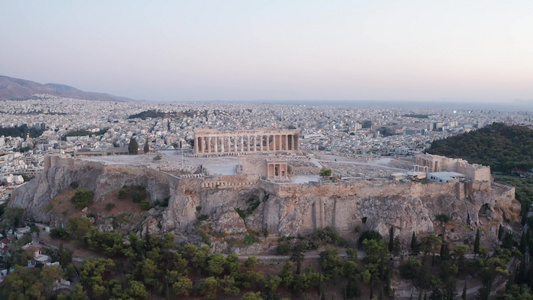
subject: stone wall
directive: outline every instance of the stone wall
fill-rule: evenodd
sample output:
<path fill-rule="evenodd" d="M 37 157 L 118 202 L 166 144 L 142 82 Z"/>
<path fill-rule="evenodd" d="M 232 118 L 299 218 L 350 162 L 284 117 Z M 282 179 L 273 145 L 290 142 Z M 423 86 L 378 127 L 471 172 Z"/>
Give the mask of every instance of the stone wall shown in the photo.
<path fill-rule="evenodd" d="M 491 176 L 490 167 L 484 166 L 477 164 L 469 164 L 466 160 L 450 158 L 442 156 L 427 154 L 421 154 L 416 156 L 416 164 L 420 166 L 428 166 L 428 172 L 439 172 L 444 171 L 455 172 L 463 174 L 470 180 L 483 181 L 491 181 Z"/>

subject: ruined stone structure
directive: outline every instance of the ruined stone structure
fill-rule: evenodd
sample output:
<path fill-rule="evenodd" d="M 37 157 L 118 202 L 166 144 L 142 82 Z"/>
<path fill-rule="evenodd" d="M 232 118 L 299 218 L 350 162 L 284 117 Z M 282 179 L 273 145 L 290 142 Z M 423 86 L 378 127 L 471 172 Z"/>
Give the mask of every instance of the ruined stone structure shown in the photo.
<path fill-rule="evenodd" d="M 482 181 L 491 181 L 491 176 L 490 167 L 474 164 L 470 164 L 466 161 L 462 159 L 455 159 L 442 156 L 427 154 L 416 155 L 416 162 L 415 171 L 425 171 L 426 173 L 437 172 L 455 172 L 464 174 L 468 180 Z"/>
<path fill-rule="evenodd" d="M 295 152 L 300 150 L 299 141 L 300 133 L 300 129 L 274 130 L 265 129 L 263 130 L 252 130 L 228 132 L 220 132 L 215 129 L 195 129 L 194 134 L 194 153 L 197 155 L 215 155 L 251 153 L 264 153 Z"/>
<path fill-rule="evenodd" d="M 267 179 L 282 181 L 284 180 L 288 180 L 288 166 L 286 161 L 267 161 Z"/>

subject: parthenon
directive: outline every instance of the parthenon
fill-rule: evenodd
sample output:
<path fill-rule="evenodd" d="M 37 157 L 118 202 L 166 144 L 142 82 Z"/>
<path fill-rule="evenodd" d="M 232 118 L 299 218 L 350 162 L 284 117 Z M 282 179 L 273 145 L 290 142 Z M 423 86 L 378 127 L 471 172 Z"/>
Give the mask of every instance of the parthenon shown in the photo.
<path fill-rule="evenodd" d="M 226 132 L 221 132 L 215 129 L 195 129 L 194 134 L 194 146 L 195 154 L 200 155 L 211 155 L 241 153 L 256 153 L 295 152 L 300 150 L 299 143 L 300 129 L 291 129 L 275 130 L 271 129 L 253 130 Z"/>

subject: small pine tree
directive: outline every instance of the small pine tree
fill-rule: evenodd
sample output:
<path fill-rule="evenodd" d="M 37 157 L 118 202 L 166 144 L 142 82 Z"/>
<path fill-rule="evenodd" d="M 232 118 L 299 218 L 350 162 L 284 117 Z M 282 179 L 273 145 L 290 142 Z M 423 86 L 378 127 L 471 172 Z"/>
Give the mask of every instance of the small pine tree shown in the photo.
<path fill-rule="evenodd" d="M 137 155 L 138 153 L 138 147 L 139 147 L 138 143 L 134 137 L 131 137 L 130 140 L 130 142 L 128 146 L 128 150 L 130 155 Z"/>
<path fill-rule="evenodd" d="M 474 252 L 476 255 L 480 253 L 480 232 L 479 227 L 476 232 L 476 235 L 474 243 Z"/>

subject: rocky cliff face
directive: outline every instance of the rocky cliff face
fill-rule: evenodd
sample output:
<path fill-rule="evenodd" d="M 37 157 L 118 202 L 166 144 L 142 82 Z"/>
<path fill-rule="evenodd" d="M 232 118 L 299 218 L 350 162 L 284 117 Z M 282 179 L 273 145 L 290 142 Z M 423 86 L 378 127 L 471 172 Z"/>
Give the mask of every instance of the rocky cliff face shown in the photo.
<path fill-rule="evenodd" d="M 141 186 L 145 188 L 152 202 L 168 198 L 168 206 L 153 208 L 142 214 L 141 224 L 127 229 L 136 228 L 139 233 L 152 233 L 173 232 L 184 242 L 210 243 L 215 251 L 227 252 L 231 251 L 251 253 L 266 250 L 271 246 L 264 237 L 268 235 L 272 237 L 303 235 L 331 225 L 341 232 L 353 232 L 356 226 L 377 231 L 386 236 L 391 226 L 406 244 L 413 231 L 419 234 L 440 232 L 443 226 L 434 219 L 437 214 L 449 214 L 458 230 L 447 231 L 448 239 L 459 241 L 474 235 L 475 228 L 480 227 L 489 240 L 496 239 L 498 224 L 510 227 L 518 220 L 520 205 L 514 198 L 514 189 L 485 182 L 428 183 L 402 183 L 392 182 L 376 183 L 365 181 L 316 185 L 302 185 L 278 184 L 261 181 L 250 184 L 240 184 L 244 178 L 224 176 L 223 181 L 211 178 L 185 178 L 142 167 L 108 165 L 77 160 L 72 163 L 53 166 L 30 182 L 13 193 L 10 205 L 25 208 L 29 216 L 36 220 L 58 224 L 70 216 L 55 215 L 46 208 L 52 198 L 69 189 L 72 182 L 77 182 L 80 187 L 91 189 L 95 192 L 94 202 L 110 201 L 108 195 L 123 187 L 132 186 Z M 111 224 L 106 219 L 114 216 L 100 212 L 102 216 L 97 220 Z M 247 236 L 259 237 L 264 243 L 254 243 L 253 239 Z M 202 183 L 214 180 L 218 183 L 207 185 Z M 121 230 L 119 224 L 113 229 Z"/>

